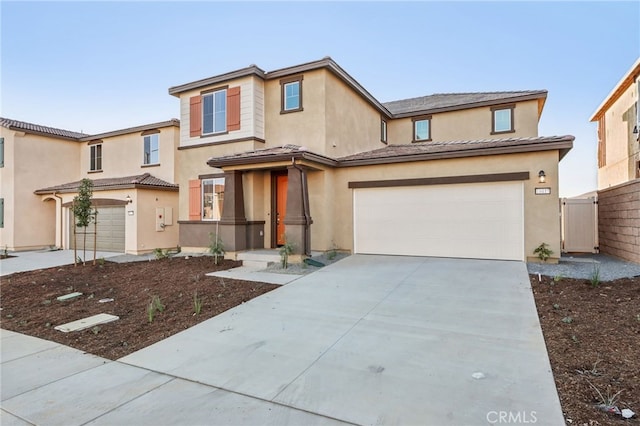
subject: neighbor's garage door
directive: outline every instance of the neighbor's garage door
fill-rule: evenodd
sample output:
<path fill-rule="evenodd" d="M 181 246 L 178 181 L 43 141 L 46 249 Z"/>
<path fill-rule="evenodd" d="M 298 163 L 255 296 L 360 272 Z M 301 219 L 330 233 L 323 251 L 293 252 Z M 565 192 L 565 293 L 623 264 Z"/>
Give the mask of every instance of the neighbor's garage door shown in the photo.
<path fill-rule="evenodd" d="M 354 189 L 354 249 L 356 253 L 493 259 L 524 260 L 523 182 L 487 183 L 436 185 Z"/>
<path fill-rule="evenodd" d="M 97 250 L 102 251 L 106 251 L 125 252 L 125 210 L 124 206 L 103 206 L 98 208 Z M 94 234 L 88 234 L 86 240 L 86 249 L 93 249 L 94 243 Z M 84 235 L 80 234 L 76 234 L 77 248 L 82 248 Z M 70 241 L 73 241 L 73 215 L 71 212 L 70 219 Z M 87 228 L 87 232 L 94 232 L 94 225 L 92 224 Z M 84 228 L 76 228 L 76 232 L 84 232 Z"/>

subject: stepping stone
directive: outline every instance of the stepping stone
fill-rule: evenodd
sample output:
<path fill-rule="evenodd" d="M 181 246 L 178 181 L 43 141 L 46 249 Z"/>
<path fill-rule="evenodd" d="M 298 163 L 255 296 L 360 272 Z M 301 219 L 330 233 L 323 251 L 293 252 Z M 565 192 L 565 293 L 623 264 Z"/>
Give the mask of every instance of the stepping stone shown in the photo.
<path fill-rule="evenodd" d="M 58 297 L 57 298 L 58 301 L 64 301 L 69 300 L 80 296 L 84 293 L 76 292 L 72 292 L 74 293 L 71 293 Z"/>
<path fill-rule="evenodd" d="M 73 331 L 79 331 L 93 327 L 97 325 L 102 324 L 108 323 L 119 319 L 119 317 L 112 315 L 102 313 L 104 314 L 98 314 L 93 316 L 78 320 L 54 327 L 55 329 L 66 333 Z"/>

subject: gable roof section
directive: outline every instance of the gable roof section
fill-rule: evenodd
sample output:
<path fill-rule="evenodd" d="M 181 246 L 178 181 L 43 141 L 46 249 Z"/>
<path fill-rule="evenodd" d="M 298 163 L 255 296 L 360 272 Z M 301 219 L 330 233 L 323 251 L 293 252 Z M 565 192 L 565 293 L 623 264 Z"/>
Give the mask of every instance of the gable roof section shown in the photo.
<path fill-rule="evenodd" d="M 255 75 L 264 80 L 275 79 L 319 69 L 327 69 L 387 118 L 400 118 L 424 114 L 458 110 L 463 109 L 530 100 L 538 100 L 538 116 L 540 117 L 547 95 L 547 90 L 510 91 L 506 92 L 450 93 L 432 95 L 383 103 L 379 101 L 372 95 L 356 80 L 337 64 L 330 56 L 318 60 L 267 72 L 254 65 L 238 70 L 169 88 L 169 94 L 178 96 L 183 92 L 229 81 L 250 75 Z"/>
<path fill-rule="evenodd" d="M 396 145 L 391 145 L 378 149 L 334 159 L 316 154 L 296 145 L 286 145 L 281 147 L 264 149 L 209 159 L 206 163 L 212 167 L 218 167 L 259 164 L 268 162 L 287 161 L 294 159 L 303 159 L 335 167 L 345 167 L 442 159 L 530 152 L 553 150 L 559 150 L 561 160 L 573 146 L 574 136 L 562 136 L 519 138 L 469 140 L 438 142 L 426 142 Z"/>
<path fill-rule="evenodd" d="M 634 81 L 640 77 L 640 56 L 627 72 L 598 107 L 592 115 L 590 119 L 591 122 L 599 120 L 600 118 L 634 82 Z"/>
<path fill-rule="evenodd" d="M 144 174 L 124 177 L 97 179 L 93 180 L 94 187 L 94 191 L 99 191 L 119 189 L 157 189 L 173 191 L 178 191 L 178 185 L 167 182 L 157 178 L 147 173 Z M 55 193 L 73 193 L 78 191 L 81 181 L 77 181 L 40 189 L 33 192 L 39 195 Z"/>
<path fill-rule="evenodd" d="M 83 133 L 34 124 L 26 122 L 0 117 L 0 126 L 10 129 L 32 134 L 47 136 L 70 140 L 78 140 L 89 135 Z"/>
<path fill-rule="evenodd" d="M 539 106 L 539 115 L 547 95 L 547 90 L 530 90 L 526 91 L 481 92 L 469 93 L 444 93 L 395 101 L 387 102 L 383 104 L 393 115 L 395 119 L 420 114 L 438 113 L 443 112 L 478 107 L 530 100 L 537 100 L 543 104 Z"/>

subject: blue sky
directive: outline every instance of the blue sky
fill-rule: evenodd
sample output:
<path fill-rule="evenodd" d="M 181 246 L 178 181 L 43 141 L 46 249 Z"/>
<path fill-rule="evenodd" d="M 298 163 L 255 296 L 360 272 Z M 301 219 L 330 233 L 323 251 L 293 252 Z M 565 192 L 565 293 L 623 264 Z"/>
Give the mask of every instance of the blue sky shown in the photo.
<path fill-rule="evenodd" d="M 87 133 L 97 133 L 180 117 L 178 99 L 167 94 L 167 88 L 254 64 L 268 71 L 330 56 L 381 102 L 438 93 L 541 89 L 550 91 L 538 130 L 541 135 L 575 135 L 574 148 L 560 164 L 560 196 L 574 196 L 596 188 L 596 126 L 588 118 L 640 55 L 640 2 L 299 2 L 1 2 L 0 114 L 5 117 Z"/>

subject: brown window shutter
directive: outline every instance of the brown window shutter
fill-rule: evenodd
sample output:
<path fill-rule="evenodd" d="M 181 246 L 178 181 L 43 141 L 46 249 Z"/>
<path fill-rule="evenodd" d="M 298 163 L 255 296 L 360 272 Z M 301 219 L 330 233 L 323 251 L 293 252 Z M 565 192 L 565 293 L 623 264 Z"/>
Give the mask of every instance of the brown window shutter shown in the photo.
<path fill-rule="evenodd" d="M 227 130 L 229 131 L 240 130 L 240 86 L 232 87 L 227 90 Z"/>
<path fill-rule="evenodd" d="M 202 129 L 202 124 L 201 95 L 190 97 L 190 137 L 196 137 L 201 135 Z"/>
<path fill-rule="evenodd" d="M 201 182 L 198 178 L 194 180 L 189 180 L 189 220 L 201 220 Z"/>

